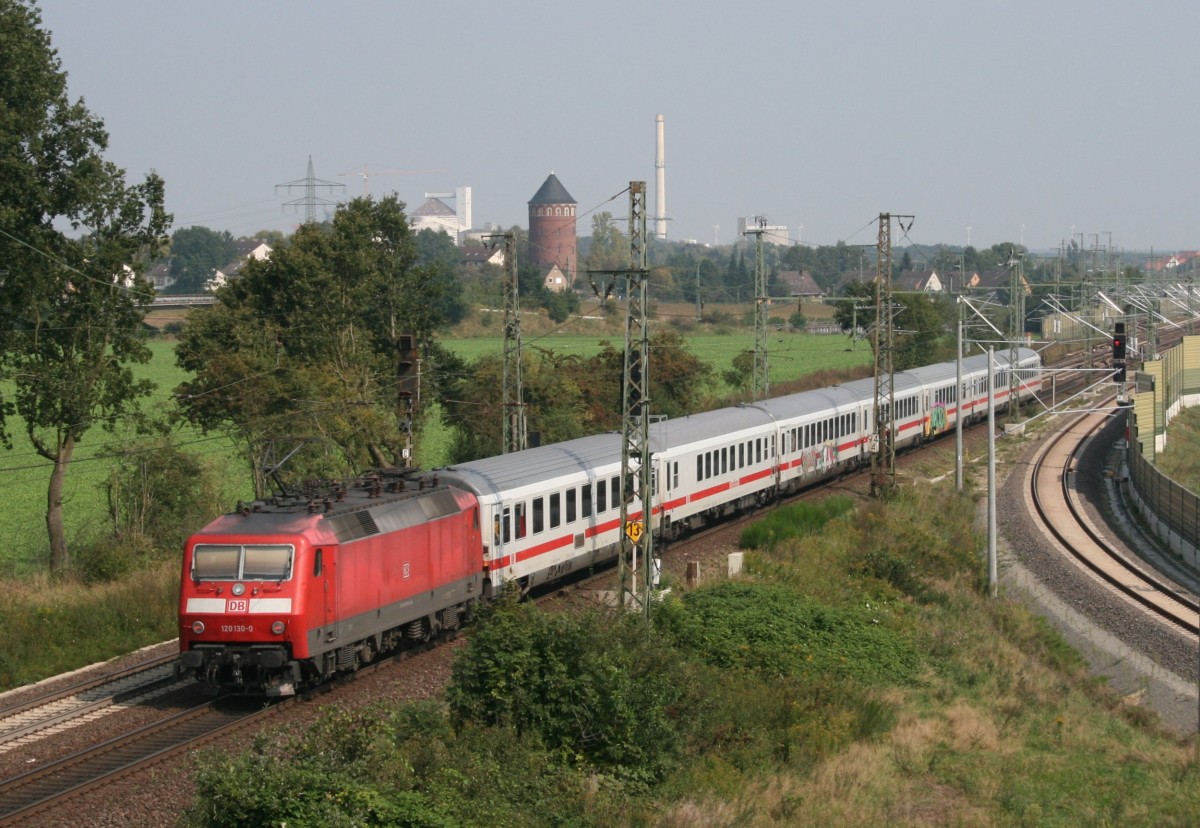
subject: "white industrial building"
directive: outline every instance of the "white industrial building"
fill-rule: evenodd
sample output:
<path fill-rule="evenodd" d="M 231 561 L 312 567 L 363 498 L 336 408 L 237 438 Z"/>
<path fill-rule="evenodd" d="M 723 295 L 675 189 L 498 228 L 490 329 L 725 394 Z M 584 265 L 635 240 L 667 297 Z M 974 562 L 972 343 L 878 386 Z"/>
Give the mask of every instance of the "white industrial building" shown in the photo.
<path fill-rule="evenodd" d="M 463 242 L 466 234 L 472 227 L 472 196 L 470 187 L 459 187 L 453 192 L 425 192 L 426 201 L 409 215 L 410 225 L 415 233 L 423 229 L 438 230 L 447 233 L 459 246 Z M 446 203 L 445 199 L 451 199 L 455 202 L 453 209 Z"/>

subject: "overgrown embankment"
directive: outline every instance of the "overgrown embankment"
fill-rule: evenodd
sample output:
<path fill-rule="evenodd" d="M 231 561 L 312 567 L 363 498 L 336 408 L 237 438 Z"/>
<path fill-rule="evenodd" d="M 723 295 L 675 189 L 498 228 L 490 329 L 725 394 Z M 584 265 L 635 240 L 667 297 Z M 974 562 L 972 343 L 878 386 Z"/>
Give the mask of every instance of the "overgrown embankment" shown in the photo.
<path fill-rule="evenodd" d="M 528 605 L 502 604 L 473 630 L 443 703 L 333 712 L 309 732 L 265 738 L 244 756 L 209 754 L 203 761 L 191 824 L 211 826 L 258 824 L 609 826 L 928 825 L 1185 825 L 1200 811 L 1200 790 L 1190 748 L 1159 732 L 1148 712 L 1118 705 L 1089 678 L 1079 658 L 1042 622 L 1014 603 L 985 599 L 971 502 L 945 487 L 855 507 L 837 499 L 780 513 L 749 534 L 748 575 L 697 590 L 662 604 L 648 629 L 640 619 L 600 613 L 549 616 Z"/>

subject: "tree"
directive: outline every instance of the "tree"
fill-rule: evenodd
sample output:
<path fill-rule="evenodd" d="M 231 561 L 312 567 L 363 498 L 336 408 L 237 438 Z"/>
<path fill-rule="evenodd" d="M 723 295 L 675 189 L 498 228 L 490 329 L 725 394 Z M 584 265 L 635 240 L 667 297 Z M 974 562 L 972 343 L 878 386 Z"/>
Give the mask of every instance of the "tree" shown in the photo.
<path fill-rule="evenodd" d="M 252 238 L 265 243 L 273 249 L 281 247 L 287 239 L 282 231 L 264 229 L 256 232 Z"/>
<path fill-rule="evenodd" d="M 896 334 L 894 346 L 894 367 L 899 370 L 925 365 L 953 356 L 953 343 L 946 340 L 957 307 L 945 295 L 923 294 L 893 297 L 893 302 L 897 307 L 893 325 Z M 852 283 L 846 289 L 845 298 L 836 301 L 834 316 L 840 327 L 853 335 L 853 325 L 866 329 L 874 325 L 876 318 L 875 283 Z"/>
<path fill-rule="evenodd" d="M 465 318 L 469 308 L 463 298 L 462 282 L 455 275 L 462 261 L 462 252 L 447 233 L 425 227 L 413 236 L 417 255 L 416 263 L 426 269 L 430 279 L 437 283 L 435 300 L 443 325 L 453 325 Z"/>
<path fill-rule="evenodd" d="M 217 305 L 194 312 L 181 335 L 176 358 L 195 378 L 176 389 L 184 415 L 205 430 L 225 430 L 245 447 L 261 491 L 262 456 L 252 450 L 265 440 L 310 441 L 289 463 L 289 470 L 302 477 L 342 476 L 369 466 L 401 464 L 406 441 L 407 403 L 400 393 L 408 387 L 398 356 L 402 337 L 411 333 L 416 343 L 427 344 L 445 319 L 440 310 L 447 285 L 443 268 L 418 264 L 418 253 L 402 205 L 392 196 L 378 202 L 360 197 L 341 207 L 328 225 L 304 224 L 289 243 L 265 260 L 248 262 L 240 277 L 219 292 Z"/>
<path fill-rule="evenodd" d="M 604 211 L 592 216 L 592 233 L 584 262 L 586 270 L 602 271 L 607 270 L 618 270 L 629 267 L 629 244 L 618 228 L 611 213 Z"/>
<path fill-rule="evenodd" d="M 236 255 L 237 245 L 229 231 L 215 231 L 201 225 L 176 230 L 172 236 L 170 252 L 170 273 L 175 280 L 170 289 L 170 293 L 181 294 L 199 293 L 204 290 L 206 282 L 211 278 L 215 270 L 228 264 Z"/>
<path fill-rule="evenodd" d="M 531 348 L 523 352 L 522 370 L 523 392 L 529 430 L 540 434 L 542 443 L 558 442 L 621 428 L 621 379 L 624 367 L 624 351 L 604 342 L 600 352 L 590 357 Z M 494 402 L 501 398 L 503 366 L 498 354 L 478 359 L 466 368 L 443 402 L 445 420 L 455 430 L 452 463 L 498 454 L 501 450 L 501 415 Z M 661 329 L 651 336 L 650 392 L 654 415 L 681 416 L 703 410 L 706 394 L 714 379 L 711 367 L 690 353 L 685 340 L 676 330 Z"/>
<path fill-rule="evenodd" d="M 20 0 L 0 0 L 0 89 L 5 103 L 0 113 L 0 253 L 5 271 L 0 299 L 0 377 L 13 384 L 12 402 L 0 407 L 0 439 L 11 448 L 6 415 L 19 414 L 36 453 L 53 464 L 46 499 L 51 571 L 61 574 L 71 563 L 62 515 L 64 483 L 77 444 L 96 423 L 109 429 L 136 410 L 138 399 L 151 391 L 151 382 L 135 380 L 128 363 L 149 361 L 150 353 L 143 340 L 142 321 L 154 291 L 139 275 L 162 247 L 169 218 L 163 209 L 163 183 L 153 172 L 139 185 L 127 186 L 124 171 L 102 158 L 109 140 L 102 121 L 78 101 L 68 100 L 66 77 L 36 8 Z"/>

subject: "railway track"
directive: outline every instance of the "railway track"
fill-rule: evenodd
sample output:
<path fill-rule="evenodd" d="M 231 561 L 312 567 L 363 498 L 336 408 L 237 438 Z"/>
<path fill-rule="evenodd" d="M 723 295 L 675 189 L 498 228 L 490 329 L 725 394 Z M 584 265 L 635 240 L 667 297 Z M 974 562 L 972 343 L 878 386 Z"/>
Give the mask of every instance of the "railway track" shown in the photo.
<path fill-rule="evenodd" d="M 1095 526 L 1080 507 L 1073 487 L 1077 457 L 1088 438 L 1105 425 L 1110 414 L 1104 411 L 1094 411 L 1079 416 L 1067 427 L 1059 430 L 1036 455 L 1030 477 L 1030 491 L 1037 518 L 1043 528 L 1078 564 L 1104 583 L 1158 619 L 1193 635 L 1200 633 L 1200 604 L 1196 599 L 1121 552 L 1107 540 L 1105 530 Z"/>
<path fill-rule="evenodd" d="M 272 715 L 280 705 L 264 707 L 260 701 L 216 699 L 172 715 L 165 719 L 37 768 L 26 773 L 0 782 L 0 826 L 17 825 L 63 807 L 70 799 L 110 783 L 119 778 L 198 747 L 253 719 Z"/>
<path fill-rule="evenodd" d="M 22 746 L 33 739 L 59 731 L 63 728 L 80 725 L 113 711 L 121 705 L 137 704 L 166 693 L 180 686 L 175 674 L 175 655 L 169 655 L 150 659 L 101 676 L 89 677 L 0 708 L 0 754 Z"/>
<path fill-rule="evenodd" d="M 218 697 L 170 714 L 159 720 L 0 782 L 0 827 L 20 825 L 36 820 L 42 821 L 68 811 L 72 800 L 162 763 L 188 754 L 229 734 L 242 733 L 259 726 L 293 706 L 324 694 L 335 693 L 341 686 L 427 651 L 431 643 L 417 645 L 393 656 L 382 658 L 334 681 L 306 693 L 265 703 L 257 697 Z M 193 681 L 174 682 L 173 656 L 130 667 L 128 673 L 151 672 L 162 669 L 161 661 L 171 662 L 172 679 L 164 692 L 181 684 L 194 685 Z M 70 824 L 71 820 L 65 818 L 54 823 Z"/>

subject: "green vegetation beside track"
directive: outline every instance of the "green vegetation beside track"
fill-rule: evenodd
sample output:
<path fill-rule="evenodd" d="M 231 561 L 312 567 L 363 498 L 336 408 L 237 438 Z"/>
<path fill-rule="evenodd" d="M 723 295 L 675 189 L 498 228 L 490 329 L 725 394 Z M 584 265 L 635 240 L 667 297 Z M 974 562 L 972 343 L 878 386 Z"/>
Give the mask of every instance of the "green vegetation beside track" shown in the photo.
<path fill-rule="evenodd" d="M 1200 809 L 1200 776 L 1190 747 L 1157 730 L 1152 714 L 1114 699 L 1088 675 L 1079 657 L 1016 601 L 986 599 L 973 499 L 941 486 L 905 492 L 890 502 L 795 511 L 770 523 L 770 544 L 748 552 L 746 574 L 734 580 L 718 578 L 660 605 L 648 634 L 641 616 L 617 617 L 603 610 L 548 614 L 526 604 L 501 604 L 476 626 L 458 657 L 446 701 L 407 705 L 385 701 L 359 710 L 331 710 L 307 732 L 266 735 L 244 754 L 205 753 L 188 825 L 325 824 L 436 826 L 683 826 L 1191 825 Z"/>

